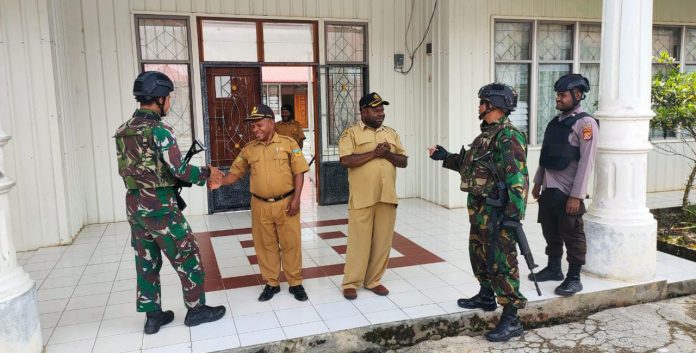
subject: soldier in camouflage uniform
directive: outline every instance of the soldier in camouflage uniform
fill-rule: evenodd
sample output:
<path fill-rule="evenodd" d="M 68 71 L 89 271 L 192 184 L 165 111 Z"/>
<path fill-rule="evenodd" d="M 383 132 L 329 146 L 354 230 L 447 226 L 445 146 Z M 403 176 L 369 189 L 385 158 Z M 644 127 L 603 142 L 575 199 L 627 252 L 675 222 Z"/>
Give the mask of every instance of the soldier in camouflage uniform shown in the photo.
<path fill-rule="evenodd" d="M 145 334 L 157 333 L 161 327 L 171 322 L 175 316 L 172 311 L 162 311 L 161 306 L 159 273 L 162 265 L 162 251 L 180 276 L 184 295 L 184 302 L 188 310 L 184 324 L 191 326 L 220 319 L 225 313 L 225 306 L 211 307 L 205 305 L 204 274 L 198 248 L 190 227 L 177 205 L 174 187 L 178 179 L 198 185 L 204 185 L 207 179 L 217 183 L 223 174 L 213 167 L 197 167 L 184 163 L 172 129 L 161 120 L 170 109 L 173 83 L 167 76 L 159 72 L 150 71 L 141 73 L 135 80 L 133 92 L 140 105 L 131 118 L 118 128 L 115 134 L 119 172 L 127 188 L 126 199 L 127 214 L 132 233 L 131 244 L 135 250 L 135 259 L 137 275 L 137 312 L 146 312 Z"/>
<path fill-rule="evenodd" d="M 520 291 L 516 241 L 513 231 L 502 226 L 502 222 L 493 225 L 494 206 L 486 204 L 486 198 L 498 199 L 495 175 L 489 168 L 495 167 L 506 187 L 509 200 L 502 211 L 504 220 L 519 222 L 525 214 L 528 185 L 528 173 L 526 163 L 526 140 L 524 134 L 512 125 L 507 115 L 516 108 L 517 94 L 510 86 L 494 83 L 482 87 L 479 92 L 479 119 L 483 120 L 481 124 L 481 134 L 476 137 L 467 151 L 463 146 L 459 154 L 451 154 L 440 145 L 430 146 L 430 157 L 435 160 L 443 160 L 443 167 L 457 171 L 461 174 L 461 190 L 468 193 L 467 204 L 470 222 L 469 253 L 473 271 L 481 286 L 479 293 L 471 298 L 458 299 L 457 305 L 464 308 L 480 308 L 487 311 L 496 310 L 496 301 L 505 308 L 498 326 L 485 336 L 490 341 L 504 341 L 522 334 L 523 330 L 517 314 L 517 309 L 525 307 L 527 300 Z"/>

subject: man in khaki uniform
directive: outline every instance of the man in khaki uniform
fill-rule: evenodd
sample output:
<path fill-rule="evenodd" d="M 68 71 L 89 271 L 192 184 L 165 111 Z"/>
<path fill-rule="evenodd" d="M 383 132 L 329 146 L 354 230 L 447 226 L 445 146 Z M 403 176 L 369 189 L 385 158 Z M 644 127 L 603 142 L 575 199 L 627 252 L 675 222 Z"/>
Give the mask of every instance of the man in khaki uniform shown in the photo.
<path fill-rule="evenodd" d="M 342 289 L 344 297 L 351 300 L 357 298 L 357 288 L 363 286 L 379 295 L 385 296 L 390 292 L 381 283 L 381 279 L 387 267 L 396 217 L 397 198 L 395 189 L 396 167 L 403 168 L 407 166 L 407 156 L 396 131 L 382 124 L 385 117 L 384 106 L 390 104 L 374 92 L 360 98 L 361 121 L 346 129 L 341 136 L 339 143 L 340 164 L 348 169 L 349 193 L 349 211 L 348 240 Z"/>
<path fill-rule="evenodd" d="M 303 142 L 306 138 L 303 131 L 301 124 L 294 119 L 294 115 L 293 108 L 288 104 L 286 104 L 281 107 L 281 115 L 282 121 L 275 123 L 275 130 L 278 134 L 290 137 L 294 139 L 298 144 L 301 150 L 303 147 Z"/>
<path fill-rule="evenodd" d="M 297 300 L 304 301 L 309 299 L 302 285 L 302 262 L 300 230 L 300 199 L 305 173 L 309 167 L 297 143 L 291 138 L 277 134 L 274 130 L 274 113 L 268 106 L 261 104 L 253 108 L 251 115 L 246 120 L 250 122 L 256 139 L 245 146 L 233 163 L 229 173 L 222 178 L 222 185 L 229 185 L 241 179 L 247 171 L 251 171 L 250 189 L 251 193 L 252 235 L 260 269 L 266 285 L 258 300 L 267 301 L 280 291 L 279 280 L 281 265 L 290 286 L 289 290 Z"/>

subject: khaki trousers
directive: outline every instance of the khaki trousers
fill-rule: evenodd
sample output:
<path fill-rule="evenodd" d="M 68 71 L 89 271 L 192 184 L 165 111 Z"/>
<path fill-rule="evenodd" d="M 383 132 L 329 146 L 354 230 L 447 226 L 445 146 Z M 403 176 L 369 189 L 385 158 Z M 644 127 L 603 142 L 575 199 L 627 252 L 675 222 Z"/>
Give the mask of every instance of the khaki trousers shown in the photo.
<path fill-rule="evenodd" d="M 293 216 L 288 216 L 285 210 L 292 197 L 288 197 L 276 202 L 265 202 L 252 196 L 251 201 L 252 227 L 252 236 L 262 277 L 268 285 L 278 286 L 282 261 L 282 268 L 290 286 L 302 285 L 302 262 L 300 228 L 300 212 Z"/>
<path fill-rule="evenodd" d="M 391 248 L 396 215 L 397 204 L 379 203 L 369 207 L 349 210 L 348 239 L 343 281 L 342 285 L 343 289 L 351 288 L 356 289 L 362 285 L 368 288 L 373 288 L 381 284 L 381 279 L 387 268 Z"/>

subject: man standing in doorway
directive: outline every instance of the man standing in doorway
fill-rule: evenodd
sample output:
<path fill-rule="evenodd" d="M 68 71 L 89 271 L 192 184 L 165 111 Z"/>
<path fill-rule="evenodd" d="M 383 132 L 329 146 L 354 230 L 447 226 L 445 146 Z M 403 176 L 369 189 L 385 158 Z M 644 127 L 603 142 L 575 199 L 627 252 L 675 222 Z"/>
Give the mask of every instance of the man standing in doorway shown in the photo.
<path fill-rule="evenodd" d="M 363 286 L 381 296 L 388 295 L 389 290 L 381 284 L 381 279 L 386 270 L 392 243 L 398 201 L 396 193 L 396 168 L 405 168 L 407 164 L 407 155 L 395 130 L 382 124 L 385 117 L 384 106 L 390 104 L 374 92 L 362 97 L 359 101 L 361 120 L 343 132 L 339 141 L 340 164 L 348 169 L 349 193 L 348 207 L 349 211 L 348 238 L 344 276 L 342 286 L 344 298 L 351 300 L 357 298 L 357 288 Z"/>
<path fill-rule="evenodd" d="M 307 163 L 297 143 L 292 138 L 278 134 L 274 129 L 275 115 L 270 107 L 260 104 L 253 108 L 250 116 L 246 119 L 251 125 L 256 139 L 245 146 L 233 163 L 228 174 L 222 178 L 222 185 L 233 184 L 243 177 L 247 172 L 251 170 L 250 187 L 251 195 L 252 235 L 259 266 L 266 285 L 259 297 L 258 301 L 267 301 L 280 291 L 279 281 L 281 266 L 289 284 L 289 291 L 298 301 L 306 301 L 308 297 L 302 284 L 302 260 L 300 230 L 300 202 L 304 179 L 304 174 L 309 168 Z"/>
<path fill-rule="evenodd" d="M 281 135 L 287 136 L 293 138 L 298 144 L 301 150 L 303 147 L 303 142 L 306 138 L 304 134 L 302 125 L 296 121 L 294 116 L 293 107 L 288 104 L 284 104 L 281 108 L 281 115 L 282 121 L 276 123 L 275 126 L 276 132 Z"/>
<path fill-rule="evenodd" d="M 162 264 L 162 251 L 168 259 L 181 279 L 185 304 L 188 310 L 184 323 L 189 327 L 221 319 L 225 313 L 225 306 L 208 307 L 205 303 L 204 282 L 205 274 L 201 265 L 200 253 L 191 229 L 177 204 L 174 187 L 177 179 L 198 185 L 219 183 L 222 173 L 215 167 L 198 167 L 184 163 L 172 129 L 161 120 L 170 111 L 173 83 L 164 73 L 153 71 L 140 73 L 134 82 L 133 93 L 140 106 L 129 120 L 119 127 L 115 134 L 119 174 L 123 179 L 127 189 L 126 198 L 127 215 L 131 230 L 131 244 L 135 250 L 135 260 L 137 276 L 137 312 L 146 312 L 145 334 L 157 333 L 161 327 L 171 322 L 174 317 L 173 311 L 162 311 L 159 274 Z"/>
<path fill-rule="evenodd" d="M 503 308 L 503 313 L 497 326 L 484 336 L 491 342 L 505 341 L 523 334 L 523 328 L 516 311 L 525 307 L 527 300 L 520 291 L 519 271 L 517 257 L 517 237 L 512 226 L 519 225 L 525 214 L 528 188 L 528 174 L 526 164 L 526 140 L 524 134 L 511 124 L 508 115 L 517 108 L 517 94 L 511 87 L 498 83 L 491 83 L 481 88 L 477 94 L 480 100 L 478 109 L 481 133 L 473 141 L 468 151 L 463 146 L 459 154 L 452 154 L 438 144 L 429 148 L 430 159 L 443 161 L 443 167 L 459 172 L 461 176 L 461 190 L 468 192 L 467 203 L 470 223 L 469 252 L 472 269 L 480 285 L 479 293 L 470 298 L 462 298 L 457 301 L 458 306 L 470 309 L 481 309 L 492 312 L 497 308 L 496 299 Z"/>
<path fill-rule="evenodd" d="M 582 217 L 586 209 L 583 201 L 587 196 L 588 181 L 591 175 L 597 148 L 598 123 L 594 118 L 583 110 L 580 103 L 590 89 L 588 79 L 578 74 L 569 74 L 561 77 L 553 84 L 556 95 L 556 107 L 561 113 L 552 119 L 546 129 L 542 146 L 539 167 L 534 178 L 533 197 L 539 200 L 539 213 L 538 220 L 547 243 L 548 266 L 536 274 L 537 281 L 559 281 L 564 279 L 561 267 L 564 243 L 567 250 L 568 271 L 564 281 L 555 290 L 556 295 L 569 296 L 579 292 L 583 289 L 580 279 L 581 266 L 585 264 L 586 242 Z"/>

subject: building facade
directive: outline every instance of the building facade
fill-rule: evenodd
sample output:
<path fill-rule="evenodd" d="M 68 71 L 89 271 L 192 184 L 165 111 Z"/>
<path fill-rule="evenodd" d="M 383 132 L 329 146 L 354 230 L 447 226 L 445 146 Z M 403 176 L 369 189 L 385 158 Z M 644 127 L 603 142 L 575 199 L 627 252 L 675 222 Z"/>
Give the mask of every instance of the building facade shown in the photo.
<path fill-rule="evenodd" d="M 326 113 L 340 93 L 337 87 L 356 85 L 344 98 L 350 100 L 364 92 L 376 91 L 391 102 L 385 123 L 399 131 L 410 156 L 409 168 L 399 171 L 397 188 L 400 197 L 418 197 L 449 207 L 464 207 L 466 196 L 458 191 L 458 175 L 448 173 L 427 158 L 424 147 L 436 142 L 453 150 L 472 140 L 478 130 L 476 89 L 496 79 L 515 86 L 520 94 L 520 107 L 512 119 L 529 134 L 529 172 L 536 170 L 543 129 L 554 113 L 551 86 L 556 77 L 569 71 L 587 74 L 593 82 L 586 109 L 595 110 L 599 89 L 602 1 L 530 0 L 464 1 L 442 0 L 415 1 L 229 0 L 35 1 L 7 0 L 0 3 L 0 124 L 13 139 L 6 147 L 6 174 L 18 181 L 11 198 L 14 239 L 17 250 L 67 243 L 86 224 L 125 220 L 124 189 L 116 169 L 113 130 L 131 115 L 136 103 L 131 96 L 132 80 L 141 69 L 161 69 L 174 77 L 177 84 L 176 104 L 170 120 L 185 147 L 194 137 L 212 144 L 207 155 L 193 158 L 199 164 L 215 162 L 216 107 L 212 93 L 213 84 L 221 94 L 225 82 L 210 83 L 205 75 L 220 67 L 279 66 L 286 62 L 311 70 L 307 101 L 310 133 L 319 132 L 312 151 L 328 160 L 335 156 L 331 150 L 332 136 L 356 114 L 351 105 L 343 116 Z M 690 70 L 696 62 L 696 5 L 684 0 L 655 1 L 653 13 L 653 47 L 670 51 Z M 647 192 L 681 189 L 690 166 L 681 159 L 652 151 L 648 158 Z M 205 188 L 185 190 L 190 214 L 204 214 L 215 210 Z M 304 48 L 306 55 L 283 56 L 289 47 Z M 217 144 L 247 133 L 239 130 L 227 135 L 222 133 Z M 404 68 L 395 70 L 394 54 L 405 54 Z M 678 143 L 655 132 L 653 143 Z M 412 62 L 408 57 L 422 40 Z"/>

